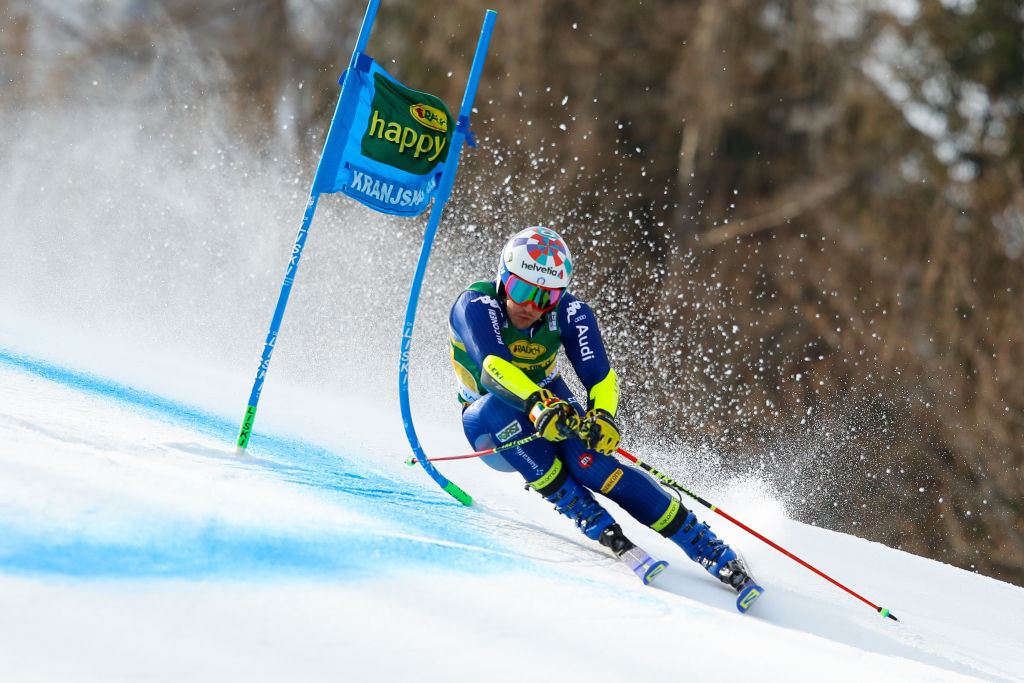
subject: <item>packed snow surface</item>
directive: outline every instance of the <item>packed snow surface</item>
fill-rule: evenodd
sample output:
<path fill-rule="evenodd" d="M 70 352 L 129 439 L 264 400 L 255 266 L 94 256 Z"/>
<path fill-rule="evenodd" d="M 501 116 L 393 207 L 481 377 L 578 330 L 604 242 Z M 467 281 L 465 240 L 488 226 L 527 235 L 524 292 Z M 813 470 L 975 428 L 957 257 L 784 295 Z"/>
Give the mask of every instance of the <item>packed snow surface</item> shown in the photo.
<path fill-rule="evenodd" d="M 734 595 L 685 558 L 673 545 L 616 511 L 631 538 L 672 565 L 650 588 L 523 486 L 516 475 L 493 472 L 475 460 L 444 463 L 440 469 L 476 498 L 473 507 L 460 506 L 404 460 L 409 453 L 395 404 L 324 395 L 278 384 L 265 392 L 248 452 L 234 451 L 235 432 L 251 378 L 170 356 L 153 356 L 105 344 L 53 344 L 54 335 L 2 327 L 0 342 L 0 681 L 557 680 L 621 681 L 626 680 L 1024 680 L 1024 589 L 863 540 L 794 522 L 771 496 L 750 482 L 732 482 L 704 495 L 733 516 L 900 618 L 895 622 L 705 508 L 693 508 L 747 558 L 767 593 L 746 616 L 735 611 Z M 433 456 L 467 452 L 454 416 L 447 424 L 419 425 L 424 445 Z"/>

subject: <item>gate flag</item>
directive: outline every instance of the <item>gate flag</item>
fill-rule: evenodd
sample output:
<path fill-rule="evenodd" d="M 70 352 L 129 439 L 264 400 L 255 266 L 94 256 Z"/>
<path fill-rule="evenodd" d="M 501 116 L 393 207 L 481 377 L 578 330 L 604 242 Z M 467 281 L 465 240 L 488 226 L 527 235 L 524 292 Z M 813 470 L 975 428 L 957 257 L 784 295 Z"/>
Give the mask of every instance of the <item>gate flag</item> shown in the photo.
<path fill-rule="evenodd" d="M 408 362 L 415 312 L 431 246 L 453 186 L 463 143 L 476 147 L 469 129 L 470 115 L 497 13 L 487 10 L 457 120 L 453 118 L 441 98 L 411 89 L 394 79 L 365 52 L 380 0 L 368 0 L 367 8 L 347 70 L 340 80 L 342 87 L 299 228 L 294 243 L 236 443 L 237 450 L 243 453 L 249 444 L 257 408 L 306 239 L 322 193 L 340 192 L 379 212 L 402 216 L 416 216 L 432 205 L 407 304 L 399 371 L 399 396 L 404 426 L 411 446 L 424 469 L 441 488 L 467 506 L 473 500 L 431 464 L 419 444 L 412 421 L 408 392 Z"/>
<path fill-rule="evenodd" d="M 315 193 L 341 192 L 380 212 L 404 216 L 417 216 L 429 205 L 439 186 L 452 139 L 454 120 L 444 102 L 436 96 L 410 89 L 393 78 L 368 55 L 360 54 L 341 79 L 343 87 L 313 187 Z"/>

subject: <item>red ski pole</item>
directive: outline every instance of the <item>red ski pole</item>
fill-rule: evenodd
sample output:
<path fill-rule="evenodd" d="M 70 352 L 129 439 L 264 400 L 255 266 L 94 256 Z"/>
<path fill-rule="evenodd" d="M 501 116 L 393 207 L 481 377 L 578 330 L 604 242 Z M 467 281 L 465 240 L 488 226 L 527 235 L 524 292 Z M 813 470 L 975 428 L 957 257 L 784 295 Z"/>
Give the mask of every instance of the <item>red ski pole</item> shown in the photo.
<path fill-rule="evenodd" d="M 899 621 L 887 608 L 878 606 L 811 565 L 802 559 L 738 520 L 719 508 L 621 448 L 616 451 L 630 461 L 657 478 L 664 484 L 685 494 L 795 561 L 870 606 L 882 616 Z M 464 459 L 480 457 L 525 444 L 540 437 L 537 432 L 527 437 L 500 446 L 464 455 L 429 458 L 430 462 L 438 461 Z M 416 464 L 417 460 L 413 457 L 408 457 L 405 462 L 410 465 Z"/>
<path fill-rule="evenodd" d="M 659 479 L 666 485 L 687 495 L 769 545 L 782 553 L 870 606 L 882 616 L 899 621 L 888 609 L 878 606 L 845 586 L 769 539 L 757 532 L 672 479 L 654 469 L 631 454 L 620 448 L 616 452 Z"/>
<path fill-rule="evenodd" d="M 434 457 L 426 459 L 430 462 L 465 459 L 484 456 L 522 445 L 541 437 L 539 433 L 535 433 L 530 436 L 495 447 L 468 454 L 453 456 Z M 415 465 L 418 461 L 415 457 L 411 456 L 404 461 L 410 466 Z"/>

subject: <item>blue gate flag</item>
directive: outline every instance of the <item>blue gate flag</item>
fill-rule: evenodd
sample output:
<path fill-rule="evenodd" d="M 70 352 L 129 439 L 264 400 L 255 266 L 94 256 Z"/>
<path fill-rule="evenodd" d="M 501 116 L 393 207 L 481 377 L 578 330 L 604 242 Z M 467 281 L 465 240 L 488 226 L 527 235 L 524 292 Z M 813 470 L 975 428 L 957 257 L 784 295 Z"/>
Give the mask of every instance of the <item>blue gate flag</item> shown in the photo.
<path fill-rule="evenodd" d="M 404 216 L 419 215 L 436 195 L 451 145 L 454 121 L 444 102 L 435 96 L 408 88 L 392 77 L 368 55 L 359 54 L 342 77 L 342 90 L 313 186 L 313 193 L 341 192 L 380 212 Z"/>

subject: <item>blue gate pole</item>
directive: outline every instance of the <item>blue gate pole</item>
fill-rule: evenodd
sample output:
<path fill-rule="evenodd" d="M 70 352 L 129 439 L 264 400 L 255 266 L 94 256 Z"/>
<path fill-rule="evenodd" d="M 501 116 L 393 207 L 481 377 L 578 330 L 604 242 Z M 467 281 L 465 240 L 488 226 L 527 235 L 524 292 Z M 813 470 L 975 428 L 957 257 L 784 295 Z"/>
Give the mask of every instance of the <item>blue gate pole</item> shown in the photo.
<path fill-rule="evenodd" d="M 428 221 L 408 300 L 403 331 L 399 371 L 399 390 L 402 419 L 408 440 L 416 458 L 433 480 L 443 489 L 464 505 L 471 505 L 472 499 L 468 494 L 441 474 L 425 455 L 418 439 L 412 420 L 408 391 L 410 354 L 415 316 L 422 283 L 433 242 L 444 208 L 452 189 L 462 146 L 468 133 L 469 119 L 497 14 L 494 10 L 487 10 L 476 50 L 451 144 L 450 153 L 455 155 L 446 164 Z"/>
<path fill-rule="evenodd" d="M 307 235 L 315 213 L 320 193 L 315 189 L 319 186 L 315 177 L 307 203 L 302 223 L 295 240 L 276 307 L 265 342 L 262 355 L 236 442 L 236 449 L 240 451 L 247 447 L 250 437 L 258 403 L 285 310 L 305 243 Z M 379 5 L 380 0 L 370 0 L 358 36 L 350 63 L 354 65 L 359 55 L 365 51 Z M 325 157 L 333 153 L 332 136 L 335 130 L 332 122 L 317 171 L 318 176 Z M 343 110 L 342 103 L 345 96 L 345 89 L 343 84 L 338 107 L 339 112 Z"/>

